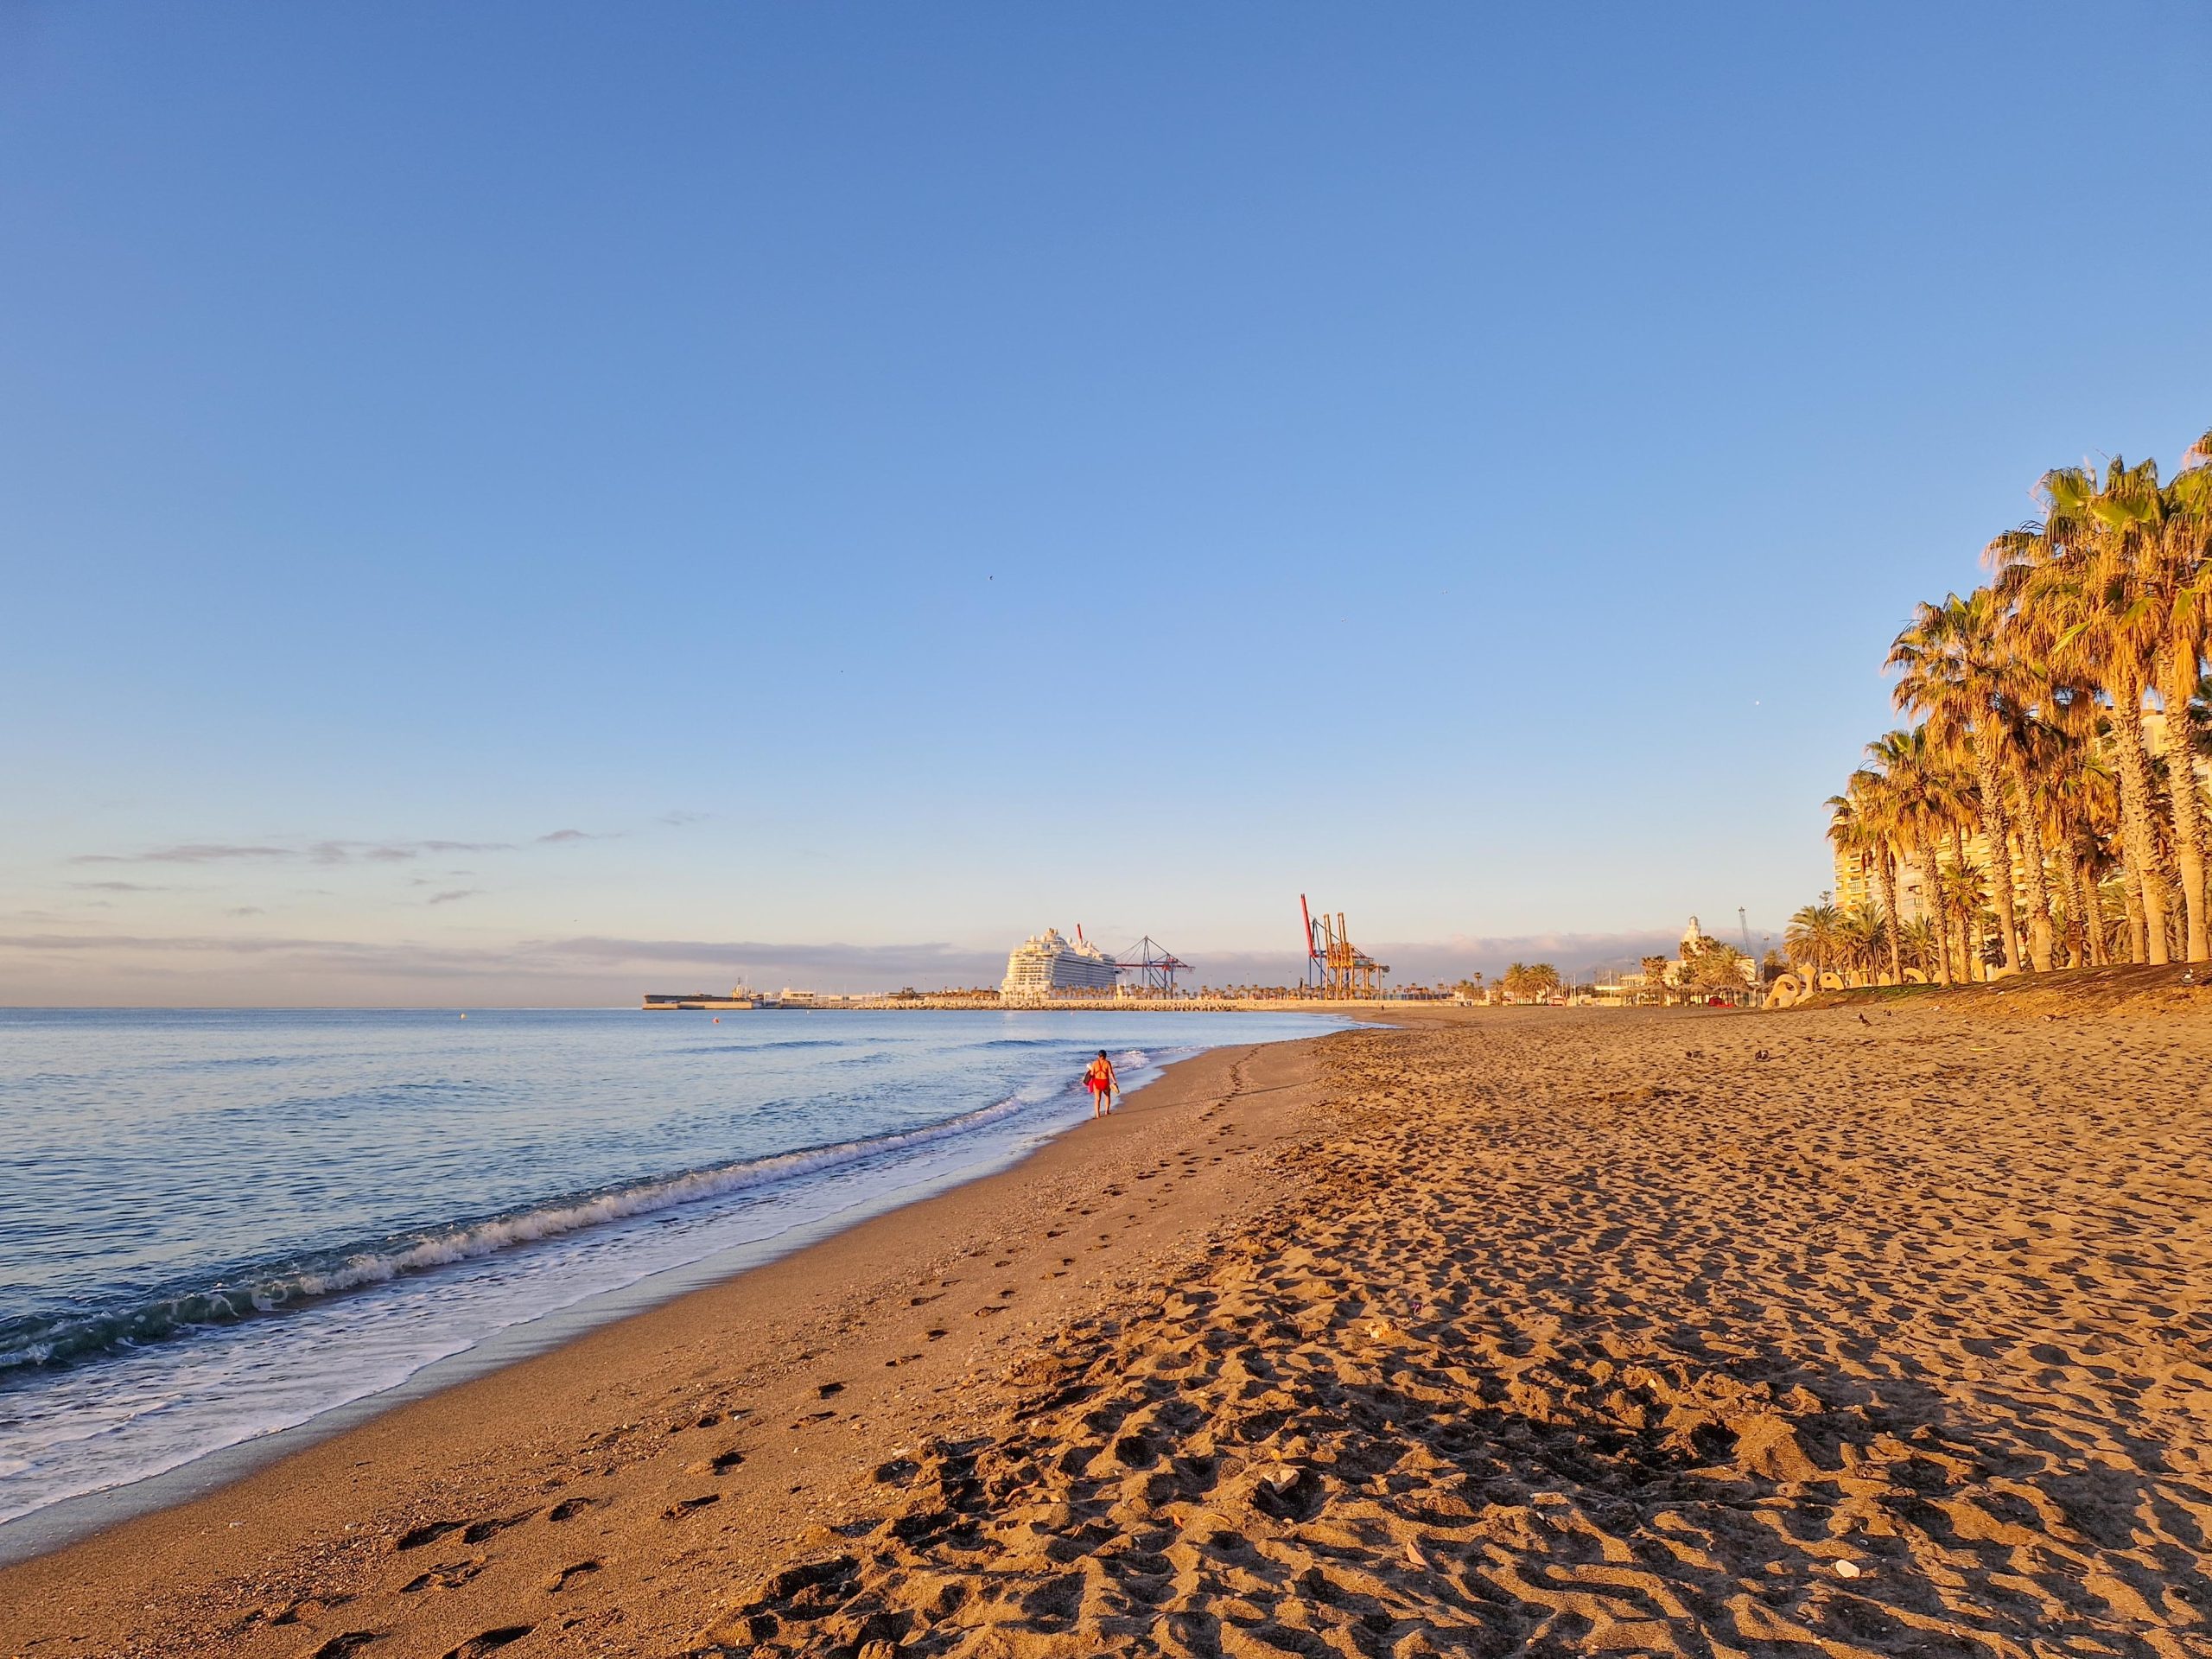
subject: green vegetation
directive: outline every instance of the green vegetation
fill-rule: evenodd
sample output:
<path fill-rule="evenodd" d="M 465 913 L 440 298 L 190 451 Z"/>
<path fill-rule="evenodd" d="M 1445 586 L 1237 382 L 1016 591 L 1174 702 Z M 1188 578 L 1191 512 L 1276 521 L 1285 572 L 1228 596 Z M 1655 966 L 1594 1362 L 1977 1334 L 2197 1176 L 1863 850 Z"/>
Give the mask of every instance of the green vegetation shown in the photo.
<path fill-rule="evenodd" d="M 1548 1001 L 1562 988 L 1561 976 L 1554 965 L 1548 963 L 1527 964 L 1516 963 L 1510 965 L 1498 982 L 1507 1001 L 1516 1002 L 1539 1002 Z"/>

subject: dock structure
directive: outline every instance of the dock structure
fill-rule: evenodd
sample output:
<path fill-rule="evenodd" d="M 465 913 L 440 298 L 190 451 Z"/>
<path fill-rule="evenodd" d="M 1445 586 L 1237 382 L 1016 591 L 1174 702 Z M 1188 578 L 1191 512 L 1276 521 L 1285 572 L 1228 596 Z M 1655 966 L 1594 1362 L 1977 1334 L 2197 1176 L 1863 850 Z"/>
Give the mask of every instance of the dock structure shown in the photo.
<path fill-rule="evenodd" d="M 641 1006 L 645 1011 L 712 1010 L 720 1011 L 752 1009 L 761 1005 L 761 998 L 740 986 L 734 988 L 727 996 L 708 992 L 684 994 L 645 994 Z"/>
<path fill-rule="evenodd" d="M 966 1012 L 1120 1012 L 1140 1013 L 1268 1012 L 1333 1012 L 1353 1008 L 1386 1009 L 1450 1000 L 1438 997 L 1327 995 L 1309 988 L 1292 988 L 1277 995 L 1228 995 L 1203 992 L 1149 996 L 1128 995 L 1007 997 L 993 991 L 847 995 L 824 994 L 766 995 L 739 1001 L 707 995 L 649 995 L 642 1005 L 648 1010 L 726 1011 L 733 1008 L 819 1012 L 884 1010 Z"/>
<path fill-rule="evenodd" d="M 1344 913 L 1338 911 L 1332 918 L 1325 910 L 1317 918 L 1308 909 L 1306 895 L 1300 895 L 1305 931 L 1309 982 L 1323 997 L 1332 1000 L 1381 1000 L 1382 978 L 1390 969 L 1357 948 L 1350 940 Z"/>
<path fill-rule="evenodd" d="M 1176 996 L 1178 975 L 1191 971 L 1191 964 L 1180 959 L 1147 935 L 1116 959 L 1124 993 L 1145 996 Z"/>

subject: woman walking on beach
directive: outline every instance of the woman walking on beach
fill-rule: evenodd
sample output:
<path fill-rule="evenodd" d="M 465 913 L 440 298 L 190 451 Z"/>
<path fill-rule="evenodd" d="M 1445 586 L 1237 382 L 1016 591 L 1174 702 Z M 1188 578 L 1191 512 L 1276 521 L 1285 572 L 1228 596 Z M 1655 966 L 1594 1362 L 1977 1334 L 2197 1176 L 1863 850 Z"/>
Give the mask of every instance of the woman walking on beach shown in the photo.
<path fill-rule="evenodd" d="M 1118 1092 L 1118 1083 L 1114 1066 L 1103 1049 L 1085 1070 L 1084 1081 L 1092 1096 L 1094 1105 L 1094 1118 L 1104 1116 L 1110 1109 L 1110 1095 Z"/>

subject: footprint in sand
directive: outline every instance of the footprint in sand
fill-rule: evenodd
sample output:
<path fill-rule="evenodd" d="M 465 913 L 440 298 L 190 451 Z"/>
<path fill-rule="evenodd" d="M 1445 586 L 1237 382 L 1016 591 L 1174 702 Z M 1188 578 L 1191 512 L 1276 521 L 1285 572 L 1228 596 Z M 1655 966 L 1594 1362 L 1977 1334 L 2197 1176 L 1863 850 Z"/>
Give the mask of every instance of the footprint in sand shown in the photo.
<path fill-rule="evenodd" d="M 517 1525 L 530 1518 L 532 1512 L 528 1510 L 509 1516 L 481 1520 L 470 1524 L 463 1530 L 461 1536 L 464 1542 L 473 1544 L 484 1542 L 501 1531 Z"/>
<path fill-rule="evenodd" d="M 544 1582 L 543 1588 L 548 1594 L 560 1593 L 578 1580 L 598 1572 L 601 1565 L 597 1560 L 588 1560 L 561 1567 Z"/>
<path fill-rule="evenodd" d="M 448 1651 L 442 1659 L 479 1659 L 530 1634 L 534 1627 L 526 1624 L 493 1628 L 481 1632 Z"/>
<path fill-rule="evenodd" d="M 563 1522 L 594 1506 L 603 1500 L 587 1497 L 579 1497 L 564 1500 L 548 1511 L 546 1519 L 553 1522 Z"/>
<path fill-rule="evenodd" d="M 402 1586 L 399 1593 L 412 1594 L 432 1589 L 454 1589 L 467 1584 L 481 1572 L 487 1563 L 487 1557 L 477 1556 L 461 1561 L 438 1564 Z"/>
<path fill-rule="evenodd" d="M 311 1597 L 295 1599 L 268 1617 L 270 1625 L 281 1626 L 316 1622 L 321 1615 L 353 1599 L 344 1594 L 334 1594 L 326 1599 Z"/>
<path fill-rule="evenodd" d="M 351 1630 L 332 1637 L 313 1650 L 308 1659 L 347 1659 L 369 1644 L 381 1639 L 384 1632 L 366 1630 Z"/>
<path fill-rule="evenodd" d="M 394 1550 L 403 1552 L 423 1547 L 437 1541 L 468 1524 L 462 1521 L 442 1520 L 420 1525 L 401 1535 L 394 1542 Z"/>
<path fill-rule="evenodd" d="M 663 1512 L 663 1519 L 677 1519 L 705 1507 L 719 1503 L 721 1496 L 718 1493 L 708 1493 L 681 1499 Z"/>

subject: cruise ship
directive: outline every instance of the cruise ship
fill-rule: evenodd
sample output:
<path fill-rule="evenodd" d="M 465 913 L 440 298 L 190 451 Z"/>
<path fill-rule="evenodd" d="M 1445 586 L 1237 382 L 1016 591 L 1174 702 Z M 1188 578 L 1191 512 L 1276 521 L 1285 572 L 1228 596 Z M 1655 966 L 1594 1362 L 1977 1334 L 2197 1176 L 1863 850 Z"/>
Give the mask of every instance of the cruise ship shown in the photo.
<path fill-rule="evenodd" d="M 1112 995 L 1117 985 L 1116 963 L 1095 945 L 1082 938 L 1080 927 L 1075 942 L 1069 941 L 1050 927 L 1043 934 L 1028 938 L 1011 952 L 1001 995 L 1007 999 L 1046 998 L 1069 994 Z"/>

